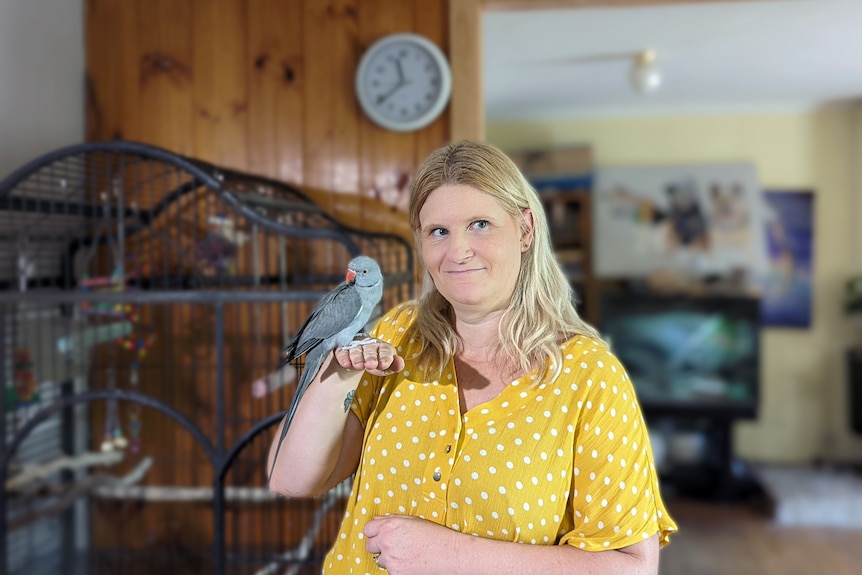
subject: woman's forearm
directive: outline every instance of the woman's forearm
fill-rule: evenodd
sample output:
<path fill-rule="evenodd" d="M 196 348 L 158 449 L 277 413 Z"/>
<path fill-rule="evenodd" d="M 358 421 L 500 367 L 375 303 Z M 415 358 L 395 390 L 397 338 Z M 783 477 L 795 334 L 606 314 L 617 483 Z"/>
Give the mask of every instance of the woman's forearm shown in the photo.
<path fill-rule="evenodd" d="M 375 516 L 365 527 L 366 551 L 376 558 L 377 563 L 392 573 L 408 575 L 435 575 L 443 572 L 449 575 L 526 575 L 564 575 L 594 574 L 611 575 L 657 575 L 659 544 L 657 535 L 621 549 L 592 552 L 567 545 L 530 545 L 483 538 L 462 533 L 418 517 L 399 515 Z"/>
<path fill-rule="evenodd" d="M 290 428 L 278 452 L 277 460 L 273 469 L 273 460 L 282 431 L 284 420 L 279 426 L 269 452 L 267 470 L 274 469 L 269 484 L 271 490 L 280 494 L 293 497 L 314 496 L 325 492 L 344 477 L 331 479 L 333 474 L 340 466 L 344 466 L 343 458 L 352 458 L 353 443 L 361 441 L 361 437 L 345 439 L 349 408 L 348 397 L 357 386 L 362 375 L 361 371 L 347 370 L 340 367 L 330 354 L 324 361 L 316 377 L 309 386 L 298 407 Z"/>
<path fill-rule="evenodd" d="M 493 540 L 459 534 L 458 542 L 447 573 L 476 575 L 484 573 L 498 575 L 512 574 L 561 575 L 597 574 L 606 575 L 656 575 L 658 571 L 658 553 L 659 547 L 657 535 L 624 549 L 594 552 L 586 551 L 567 545 L 548 546 L 538 545 L 527 545 Z"/>

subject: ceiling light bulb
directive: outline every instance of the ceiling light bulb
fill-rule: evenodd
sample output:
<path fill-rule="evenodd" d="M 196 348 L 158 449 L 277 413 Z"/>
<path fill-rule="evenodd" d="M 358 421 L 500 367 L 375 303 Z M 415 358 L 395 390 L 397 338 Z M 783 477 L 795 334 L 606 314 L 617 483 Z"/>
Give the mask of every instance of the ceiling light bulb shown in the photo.
<path fill-rule="evenodd" d="M 638 92 L 645 93 L 650 93 L 654 92 L 660 87 L 662 79 L 661 73 L 656 64 L 657 57 L 655 50 L 646 50 L 636 54 L 633 59 L 630 78 L 633 86 Z"/>

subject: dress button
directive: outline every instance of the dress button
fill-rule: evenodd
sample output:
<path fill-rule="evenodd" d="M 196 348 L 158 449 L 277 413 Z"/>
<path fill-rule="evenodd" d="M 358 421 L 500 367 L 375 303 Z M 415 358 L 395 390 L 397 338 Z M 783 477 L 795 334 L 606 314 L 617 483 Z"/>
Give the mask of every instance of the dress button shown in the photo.
<path fill-rule="evenodd" d="M 450 444 L 446 446 L 445 452 L 447 453 L 451 452 L 451 448 L 452 448 L 451 444 Z"/>
<path fill-rule="evenodd" d="M 441 474 L 439 470 L 434 472 L 433 477 L 434 481 L 440 481 L 441 479 Z"/>

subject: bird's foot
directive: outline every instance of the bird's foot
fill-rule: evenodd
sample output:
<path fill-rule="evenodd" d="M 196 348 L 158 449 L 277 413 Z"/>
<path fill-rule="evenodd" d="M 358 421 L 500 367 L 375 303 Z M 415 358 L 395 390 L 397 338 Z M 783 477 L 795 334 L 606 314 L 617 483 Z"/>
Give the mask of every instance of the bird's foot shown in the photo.
<path fill-rule="evenodd" d="M 351 341 L 351 342 L 341 347 L 341 349 L 349 349 L 363 345 L 369 344 L 381 341 L 380 339 L 368 337 L 364 337 L 364 338 Z"/>

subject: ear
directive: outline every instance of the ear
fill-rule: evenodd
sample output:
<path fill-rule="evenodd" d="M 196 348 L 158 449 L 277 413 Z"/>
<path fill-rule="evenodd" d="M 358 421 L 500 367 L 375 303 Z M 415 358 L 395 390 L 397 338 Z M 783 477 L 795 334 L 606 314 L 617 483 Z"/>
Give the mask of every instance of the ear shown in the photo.
<path fill-rule="evenodd" d="M 534 235 L 534 220 L 532 212 L 529 208 L 522 209 L 521 234 L 521 253 L 525 252 L 531 246 Z"/>

